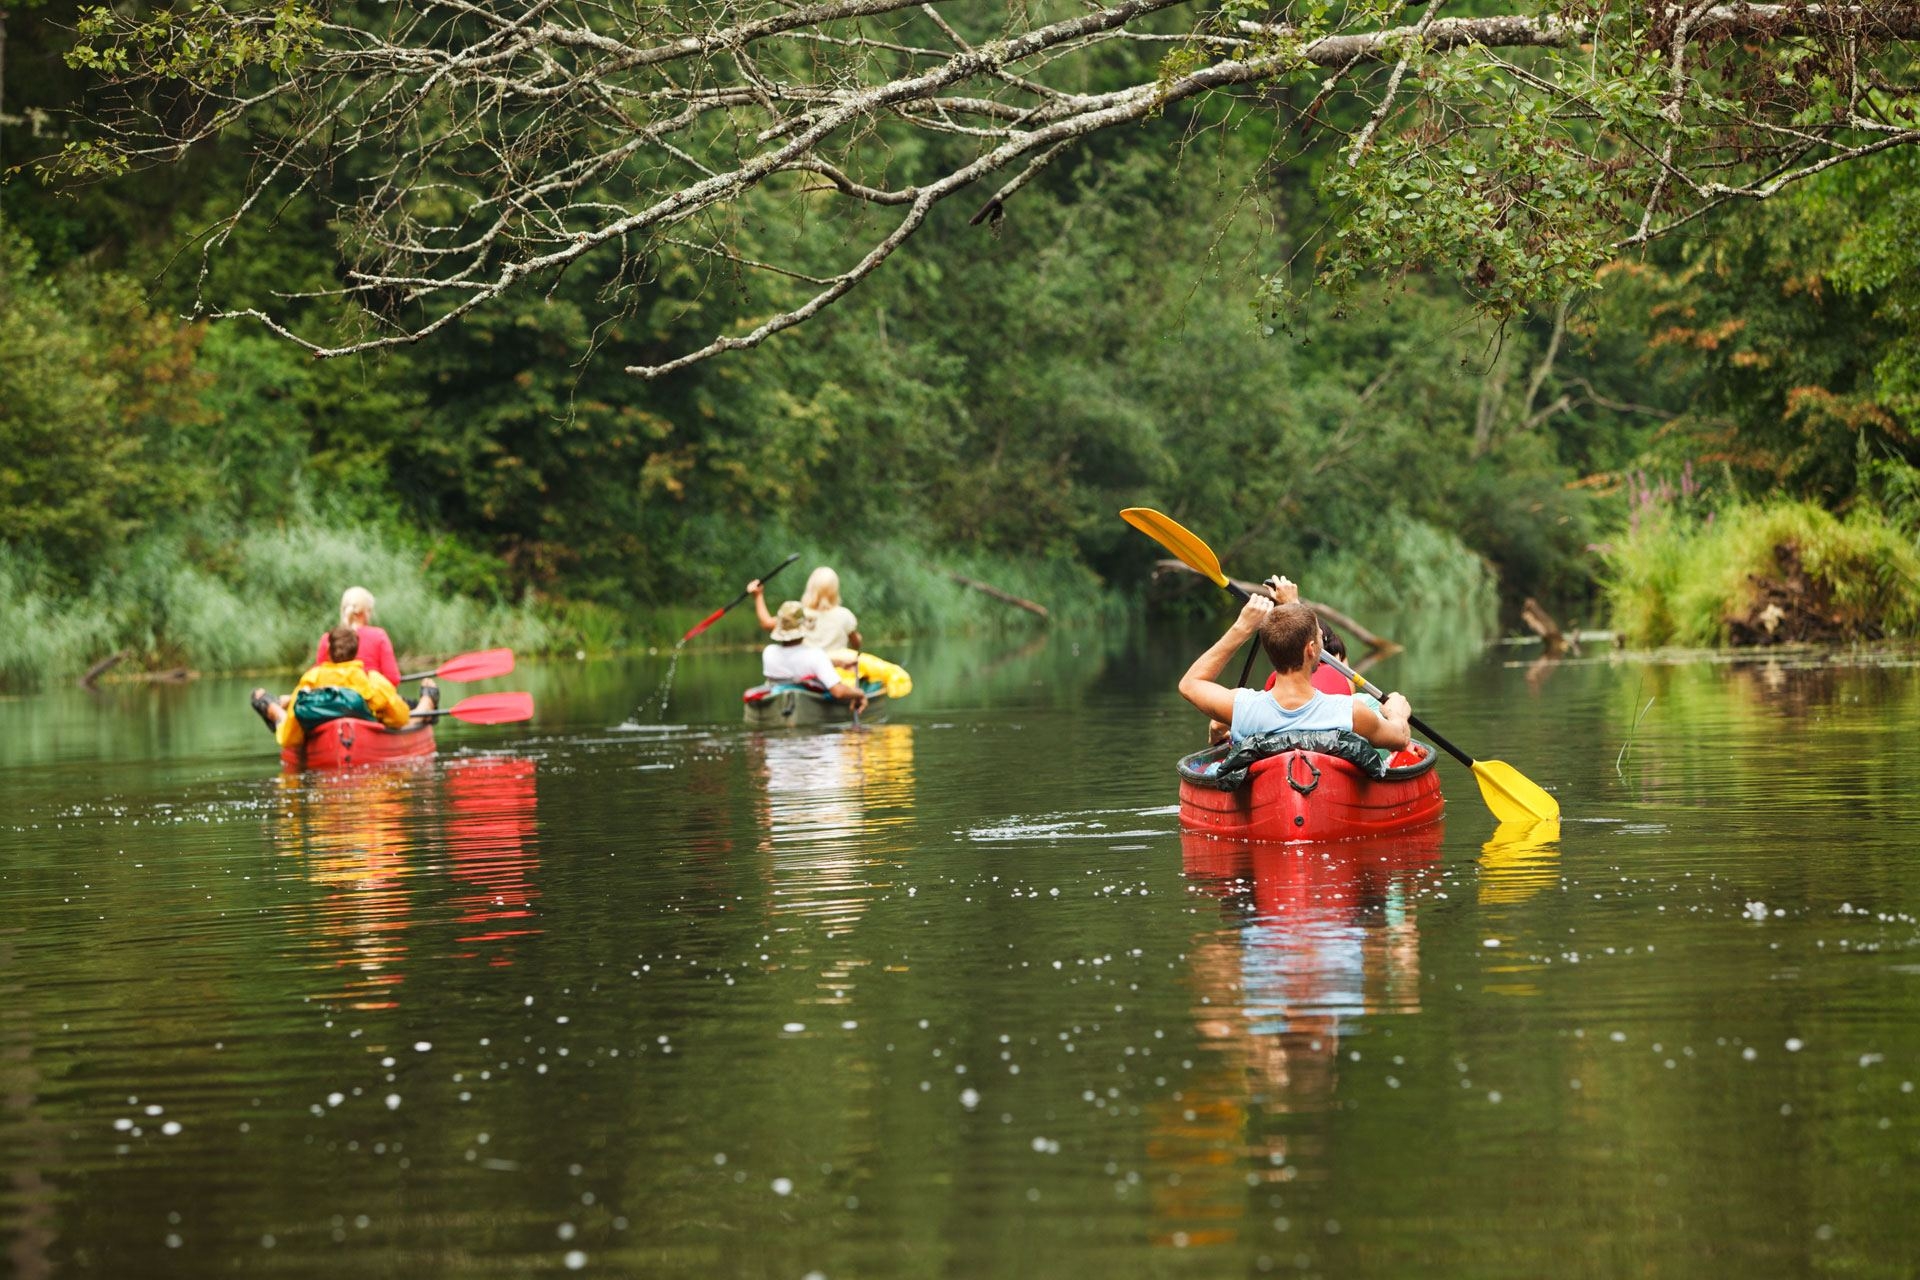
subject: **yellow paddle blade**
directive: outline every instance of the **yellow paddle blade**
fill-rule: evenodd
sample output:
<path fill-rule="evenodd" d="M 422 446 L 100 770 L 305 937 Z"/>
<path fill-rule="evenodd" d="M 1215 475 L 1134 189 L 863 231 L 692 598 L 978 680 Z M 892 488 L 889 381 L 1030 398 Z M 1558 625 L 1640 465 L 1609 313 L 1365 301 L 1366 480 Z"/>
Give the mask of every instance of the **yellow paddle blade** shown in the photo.
<path fill-rule="evenodd" d="M 1559 819 L 1560 807 L 1553 797 L 1510 765 L 1496 760 L 1478 760 L 1471 766 L 1484 800 L 1498 821 L 1531 823 Z"/>
<path fill-rule="evenodd" d="M 1228 579 L 1221 569 L 1216 556 L 1207 544 L 1173 519 L 1155 510 L 1146 508 L 1127 508 L 1119 513 L 1122 519 L 1157 542 L 1188 566 L 1208 578 L 1217 586 L 1227 587 Z"/>

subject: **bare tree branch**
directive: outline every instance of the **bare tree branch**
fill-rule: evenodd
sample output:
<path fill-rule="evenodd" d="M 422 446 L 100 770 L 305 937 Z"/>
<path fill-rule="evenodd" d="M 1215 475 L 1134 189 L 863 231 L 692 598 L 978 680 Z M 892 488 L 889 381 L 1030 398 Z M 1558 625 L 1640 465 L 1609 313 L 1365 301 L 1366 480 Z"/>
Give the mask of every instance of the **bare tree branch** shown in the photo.
<path fill-rule="evenodd" d="M 1380 27 L 1379 10 L 1277 6 L 1271 22 L 1226 22 L 1194 0 L 1037 0 L 1001 11 L 937 0 L 400 0 L 363 12 L 311 10 L 300 1 L 213 0 L 147 18 L 89 11 L 74 58 L 128 91 L 128 105 L 49 166 L 83 178 L 176 160 L 192 148 L 245 131 L 257 164 L 244 198 L 202 239 L 201 312 L 253 320 L 320 357 L 416 343 L 522 287 L 540 287 L 589 257 L 607 262 L 609 310 L 640 306 L 665 260 L 714 262 L 740 282 L 757 317 L 632 372 L 656 378 L 807 322 L 870 278 L 957 192 L 986 178 L 1000 183 L 970 221 L 999 221 L 1012 197 L 1087 138 L 1186 111 L 1194 123 L 1229 121 L 1261 100 L 1312 128 L 1339 95 L 1360 124 L 1328 189 L 1346 211 L 1323 243 L 1323 279 L 1374 267 L 1445 266 L 1499 312 L 1579 287 L 1606 253 L 1642 246 L 1737 200 L 1765 200 L 1831 167 L 1920 141 L 1920 86 L 1909 43 L 1920 39 L 1917 0 L 1832 4 L 1569 0 L 1543 14 L 1438 17 Z M 220 292 L 214 264 L 243 220 L 312 205 L 338 230 L 337 285 L 268 295 Z M 846 233 L 833 241 L 757 231 L 824 217 Z M 1314 87 L 1303 110 L 1282 89 L 1297 79 Z M 1434 261 L 1408 263 L 1402 247 L 1417 241 Z M 1536 419 L 1537 370 L 1522 418 Z"/>

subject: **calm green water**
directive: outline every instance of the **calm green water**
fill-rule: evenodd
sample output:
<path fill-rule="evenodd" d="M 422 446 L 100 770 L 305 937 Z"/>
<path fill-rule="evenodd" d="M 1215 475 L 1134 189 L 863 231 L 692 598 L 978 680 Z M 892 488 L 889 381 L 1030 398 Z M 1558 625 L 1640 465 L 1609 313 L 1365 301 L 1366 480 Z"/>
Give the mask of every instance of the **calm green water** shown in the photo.
<path fill-rule="evenodd" d="M 665 723 L 646 708 L 665 658 L 523 671 L 542 708 L 534 725 L 443 732 L 441 756 L 423 767 L 285 780 L 235 681 L 0 700 L 0 1272 L 14 1276 L 486 1276 L 542 1272 L 659 1277 L 1462 1275 L 1912 1274 L 1920 1148 L 1920 755 L 1910 748 L 1920 675 L 1898 654 L 1746 663 L 1600 661 L 1532 671 L 1491 654 L 1424 648 L 1373 673 L 1463 745 L 1512 762 L 1559 794 L 1568 815 L 1558 844 L 1498 839 L 1468 775 L 1445 762 L 1450 819 L 1431 839 L 1290 852 L 1181 842 L 1171 764 L 1201 733 L 1171 687 L 1197 645 L 1171 639 L 1082 646 L 1063 634 L 1021 650 L 903 649 L 920 685 L 885 727 L 756 737 L 733 723 L 751 655 L 686 660 Z"/>

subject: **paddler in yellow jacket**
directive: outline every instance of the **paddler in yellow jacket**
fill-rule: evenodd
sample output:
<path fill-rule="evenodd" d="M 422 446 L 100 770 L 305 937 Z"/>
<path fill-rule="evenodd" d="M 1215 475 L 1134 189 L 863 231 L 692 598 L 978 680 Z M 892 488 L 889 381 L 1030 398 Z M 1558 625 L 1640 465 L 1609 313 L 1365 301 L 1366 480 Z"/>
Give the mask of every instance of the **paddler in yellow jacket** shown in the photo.
<path fill-rule="evenodd" d="M 368 672 L 358 657 L 358 636 L 353 627 L 343 624 L 327 632 L 328 660 L 304 672 L 287 707 L 282 707 L 262 689 L 255 691 L 251 703 L 274 729 L 279 746 L 290 747 L 304 743 L 306 731 L 332 719 L 347 718 L 374 720 L 391 729 L 403 728 L 412 716 L 435 709 L 438 690 L 429 682 L 423 682 L 421 697 L 412 708 L 400 697 L 393 684 L 378 672 Z"/>

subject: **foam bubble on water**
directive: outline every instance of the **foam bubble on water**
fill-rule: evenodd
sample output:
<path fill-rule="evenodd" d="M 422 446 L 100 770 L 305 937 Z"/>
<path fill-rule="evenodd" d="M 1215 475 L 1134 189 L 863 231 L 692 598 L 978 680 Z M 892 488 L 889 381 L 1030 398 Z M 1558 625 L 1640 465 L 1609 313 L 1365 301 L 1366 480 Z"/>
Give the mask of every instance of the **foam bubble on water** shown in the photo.
<path fill-rule="evenodd" d="M 791 1179 L 784 1177 L 778 1177 L 772 1181 L 771 1188 L 775 1194 L 783 1197 L 791 1194 L 794 1185 Z"/>

